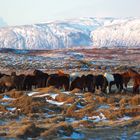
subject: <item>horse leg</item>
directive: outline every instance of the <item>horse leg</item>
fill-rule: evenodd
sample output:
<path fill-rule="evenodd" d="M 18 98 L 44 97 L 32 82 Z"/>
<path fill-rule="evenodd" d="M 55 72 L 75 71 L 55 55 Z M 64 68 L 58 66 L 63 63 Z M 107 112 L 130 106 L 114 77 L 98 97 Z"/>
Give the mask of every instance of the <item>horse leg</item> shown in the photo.
<path fill-rule="evenodd" d="M 109 93 L 111 93 L 111 88 L 113 84 L 111 81 L 109 84 Z"/>
<path fill-rule="evenodd" d="M 133 88 L 133 93 L 136 93 L 139 86 L 138 85 L 134 85 Z"/>
<path fill-rule="evenodd" d="M 120 93 L 121 91 L 122 93 L 123 87 L 123 83 L 120 82 L 118 86 L 119 88 L 118 87 Z"/>
<path fill-rule="evenodd" d="M 64 86 L 65 91 L 69 91 L 69 83 L 65 83 Z"/>
<path fill-rule="evenodd" d="M 94 83 L 92 90 L 93 94 L 95 91 L 95 85 Z"/>
<path fill-rule="evenodd" d="M 139 93 L 139 85 L 137 85 L 136 88 L 136 92 Z"/>
<path fill-rule="evenodd" d="M 139 86 L 138 84 L 137 92 L 139 93 Z"/>
<path fill-rule="evenodd" d="M 109 95 L 109 86 L 106 87 L 106 91 Z"/>
<path fill-rule="evenodd" d="M 120 84 L 118 83 L 116 83 L 117 91 L 115 92 L 119 92 L 120 90 Z"/>

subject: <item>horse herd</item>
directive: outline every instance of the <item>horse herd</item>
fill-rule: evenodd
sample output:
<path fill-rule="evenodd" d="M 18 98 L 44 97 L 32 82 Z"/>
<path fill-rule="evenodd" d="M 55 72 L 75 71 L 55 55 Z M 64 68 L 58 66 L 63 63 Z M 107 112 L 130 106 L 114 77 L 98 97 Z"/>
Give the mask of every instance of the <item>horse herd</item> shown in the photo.
<path fill-rule="evenodd" d="M 112 74 L 106 73 L 104 75 L 100 74 L 101 75 L 95 75 L 91 74 L 79 76 L 79 74 L 77 73 L 67 74 L 60 72 L 62 73 L 48 74 L 43 72 L 39 70 L 34 70 L 33 74 L 31 75 L 23 75 L 25 74 L 16 75 L 16 72 L 12 72 L 11 75 L 1 74 L 0 75 L 0 91 L 3 92 L 10 90 L 14 88 L 17 90 L 25 90 L 30 91 L 34 88 L 40 88 L 52 86 L 59 89 L 63 89 L 66 91 L 71 91 L 76 88 L 80 89 L 82 91 L 86 91 L 94 93 L 97 90 L 95 89 L 100 89 L 102 92 L 107 93 L 105 92 L 110 93 L 112 85 L 115 84 L 120 92 L 125 88 L 123 87 L 127 88 L 127 85 L 130 79 L 133 78 L 134 80 L 133 92 L 137 92 L 139 90 L 140 82 L 140 74 L 135 71 L 131 69 L 129 69 L 129 70 L 123 73 L 116 73 Z M 136 79 L 137 76 L 137 81 Z"/>

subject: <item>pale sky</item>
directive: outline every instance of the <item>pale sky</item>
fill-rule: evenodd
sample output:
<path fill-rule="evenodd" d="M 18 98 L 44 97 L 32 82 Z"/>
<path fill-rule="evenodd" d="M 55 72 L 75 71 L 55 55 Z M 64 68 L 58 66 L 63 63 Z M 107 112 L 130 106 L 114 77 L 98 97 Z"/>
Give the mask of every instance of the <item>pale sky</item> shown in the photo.
<path fill-rule="evenodd" d="M 0 0 L 0 17 L 4 19 L 5 23 L 6 21 L 8 25 L 19 25 L 37 23 L 47 22 L 49 20 L 55 20 L 68 19 L 82 17 L 140 17 L 140 0 Z"/>

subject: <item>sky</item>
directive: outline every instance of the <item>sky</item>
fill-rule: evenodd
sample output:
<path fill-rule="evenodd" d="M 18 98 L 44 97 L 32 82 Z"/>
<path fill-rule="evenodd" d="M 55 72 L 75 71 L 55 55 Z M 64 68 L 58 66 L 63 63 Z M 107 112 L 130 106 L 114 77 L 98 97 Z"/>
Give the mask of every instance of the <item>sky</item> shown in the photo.
<path fill-rule="evenodd" d="M 21 25 L 37 23 L 43 23 L 52 20 L 58 20 L 75 18 L 82 17 L 140 17 L 140 0 L 0 0 L 0 18 L 4 21 L 9 25 L 11 26 L 17 25 Z"/>

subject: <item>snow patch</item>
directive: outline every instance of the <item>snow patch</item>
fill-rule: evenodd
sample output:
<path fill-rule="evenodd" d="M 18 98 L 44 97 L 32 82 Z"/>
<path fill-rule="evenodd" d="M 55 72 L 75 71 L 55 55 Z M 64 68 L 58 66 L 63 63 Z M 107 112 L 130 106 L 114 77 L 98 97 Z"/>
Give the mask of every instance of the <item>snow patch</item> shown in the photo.
<path fill-rule="evenodd" d="M 1 99 L 4 101 L 5 100 L 15 100 L 15 99 L 10 97 L 6 95 L 3 95 L 5 96 Z"/>
<path fill-rule="evenodd" d="M 93 122 L 97 122 L 101 121 L 106 120 L 106 118 L 103 113 L 99 113 L 101 114 L 99 116 L 95 116 L 89 117 L 87 118 L 95 121 Z"/>
<path fill-rule="evenodd" d="M 46 97 L 46 101 L 49 103 L 59 106 L 63 105 L 65 102 L 59 102 L 51 100 L 48 100 Z"/>

